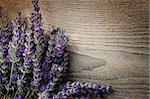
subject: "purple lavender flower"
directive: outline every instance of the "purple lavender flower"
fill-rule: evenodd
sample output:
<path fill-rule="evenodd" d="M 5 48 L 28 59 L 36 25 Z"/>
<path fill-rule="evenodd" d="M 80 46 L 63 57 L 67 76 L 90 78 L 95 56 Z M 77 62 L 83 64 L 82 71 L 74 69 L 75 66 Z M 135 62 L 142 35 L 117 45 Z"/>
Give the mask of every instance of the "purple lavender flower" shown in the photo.
<path fill-rule="evenodd" d="M 25 70 L 24 71 L 24 72 L 29 73 L 30 73 L 30 72 L 32 65 L 31 66 L 32 61 L 33 49 L 34 46 L 33 41 L 33 33 L 31 29 L 31 25 L 30 27 L 31 24 L 27 24 L 27 26 L 25 30 L 26 31 L 25 44 L 24 42 L 25 48 L 23 53 L 24 59 L 24 65 L 23 65 Z M 29 19 L 28 21 L 30 21 Z"/>
<path fill-rule="evenodd" d="M 12 80 L 16 79 L 15 78 L 14 73 L 12 76 Z"/>
<path fill-rule="evenodd" d="M 64 55 L 65 50 L 64 50 L 66 45 L 68 41 L 68 38 L 64 35 L 64 31 L 60 28 L 54 28 L 50 35 L 48 43 L 48 51 L 47 51 L 44 64 L 45 64 L 45 71 L 42 72 L 47 74 L 45 75 L 48 76 L 43 78 L 47 78 L 46 79 L 43 80 L 45 81 L 47 79 L 48 79 L 47 85 L 45 86 L 44 93 L 51 92 L 52 95 L 54 93 L 52 92 L 55 88 L 56 85 L 59 84 L 60 79 L 61 81 L 61 76 L 65 73 L 66 67 L 68 64 L 68 55 L 66 52 Z"/>
<path fill-rule="evenodd" d="M 20 94 L 17 98 L 16 96 L 16 99 L 23 99 L 23 98 Z"/>
<path fill-rule="evenodd" d="M 83 99 L 86 99 L 86 97 L 83 98 L 83 94 L 84 95 L 87 95 L 88 94 L 97 96 L 98 95 L 102 97 L 105 93 L 110 93 L 112 90 L 110 86 L 102 86 L 94 84 L 88 83 L 74 82 L 73 83 L 69 82 L 63 87 L 63 89 L 57 93 L 58 94 L 53 96 L 53 97 L 57 96 L 61 98 L 65 96 L 67 97 L 71 96 L 73 97 L 77 97 L 81 96 L 82 98 Z"/>
<path fill-rule="evenodd" d="M 33 36 L 34 34 L 34 40 L 35 48 L 34 53 L 32 59 L 33 57 L 33 80 L 31 84 L 32 84 L 35 89 L 38 89 L 40 85 L 39 81 L 40 82 L 42 78 L 41 72 L 42 62 L 42 55 L 44 50 L 43 50 L 45 46 L 44 45 L 44 30 L 42 28 L 42 20 L 41 13 L 39 13 L 40 8 L 39 8 L 38 4 L 38 0 L 32 0 L 32 3 L 34 8 L 30 21 L 31 19 L 32 24 L 32 28 L 34 33 Z"/>
<path fill-rule="evenodd" d="M 12 40 L 9 44 L 9 49 L 8 51 L 10 56 L 10 60 L 12 64 L 11 68 L 10 77 L 9 84 L 8 82 L 7 89 L 9 93 L 10 88 L 12 85 L 12 74 L 14 77 L 14 79 L 18 80 L 16 81 L 17 87 L 18 85 L 18 89 L 22 90 L 23 89 L 19 86 L 22 86 L 17 84 L 19 84 L 21 83 L 18 83 L 21 76 L 21 69 L 20 71 L 22 64 L 23 66 L 23 58 L 22 53 L 24 48 L 24 44 L 23 39 L 24 41 L 23 31 L 21 29 L 22 20 L 21 18 L 21 14 L 19 11 L 18 15 L 14 21 L 13 19 L 13 35 Z"/>
<path fill-rule="evenodd" d="M 22 53 L 23 57 L 23 62 L 24 60 L 23 64 L 20 69 L 21 74 L 19 75 L 21 75 L 19 79 L 18 77 L 18 83 L 17 81 L 19 95 L 23 94 L 23 88 L 25 84 L 26 83 L 27 83 L 26 75 L 30 73 L 31 73 L 32 61 L 33 47 L 33 36 L 32 36 L 33 34 L 31 30 L 31 25 L 29 21 L 31 20 L 26 19 L 24 23 L 24 27 L 22 27 L 23 32 L 25 33 L 24 36 L 25 38 L 23 42 L 24 42 L 24 47 L 22 52 L 24 53 Z M 29 38 L 31 39 L 28 39 Z"/>
<path fill-rule="evenodd" d="M 8 49 L 9 41 L 11 40 L 12 32 L 11 33 L 12 29 L 11 24 L 8 19 L 9 18 L 5 17 L 4 20 L 3 26 L 0 31 L 0 72 L 1 78 L 0 85 L 2 89 L 6 86 L 3 86 L 8 84 L 8 81 L 9 77 L 8 77 L 10 69 L 10 58 L 7 56 L 9 55 L 8 52 L 9 47 Z"/>

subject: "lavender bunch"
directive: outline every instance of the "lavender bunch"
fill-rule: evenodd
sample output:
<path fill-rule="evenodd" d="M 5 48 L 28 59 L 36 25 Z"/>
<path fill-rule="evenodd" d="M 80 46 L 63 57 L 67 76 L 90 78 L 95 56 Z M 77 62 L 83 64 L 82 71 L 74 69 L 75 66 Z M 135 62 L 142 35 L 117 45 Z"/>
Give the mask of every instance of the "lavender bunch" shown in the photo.
<path fill-rule="evenodd" d="M 31 0 L 34 8 L 31 18 L 26 18 L 25 20 L 21 18 L 21 13 L 19 13 L 15 20 L 14 19 L 12 23 L 13 30 L 6 25 L 1 29 L 0 40 L 0 90 L 2 94 L 11 98 L 18 99 L 31 99 L 31 98 L 35 99 L 39 98 L 40 99 L 66 99 L 71 97 L 78 98 L 85 98 L 92 95 L 97 96 L 102 96 L 106 93 L 108 94 L 112 91 L 110 86 L 105 86 L 88 83 L 76 82 L 70 82 L 66 83 L 63 79 L 67 72 L 68 68 L 69 55 L 66 49 L 67 44 L 69 40 L 67 35 L 66 37 L 65 32 L 62 28 L 57 27 L 53 27 L 52 31 L 49 31 L 49 35 L 45 35 L 44 30 L 42 27 L 43 23 L 41 13 L 38 13 L 40 9 L 38 5 L 38 0 Z M 13 36 L 10 36 L 12 32 Z"/>

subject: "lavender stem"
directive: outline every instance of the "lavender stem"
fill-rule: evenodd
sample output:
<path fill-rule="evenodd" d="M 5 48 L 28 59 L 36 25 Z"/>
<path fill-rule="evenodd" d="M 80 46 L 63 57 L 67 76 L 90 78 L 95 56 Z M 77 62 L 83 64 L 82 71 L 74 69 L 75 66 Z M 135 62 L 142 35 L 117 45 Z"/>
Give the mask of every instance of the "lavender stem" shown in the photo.
<path fill-rule="evenodd" d="M 24 99 L 28 99 L 27 98 L 30 93 L 30 91 L 28 91 L 27 94 L 26 94 Z"/>
<path fill-rule="evenodd" d="M 17 90 L 13 98 L 14 99 L 15 99 L 19 90 L 17 88 Z"/>
<path fill-rule="evenodd" d="M 8 85 L 8 90 L 9 92 L 9 88 L 11 84 L 13 71 L 14 69 L 14 63 L 12 63 L 11 71 L 10 76 L 9 82 Z"/>

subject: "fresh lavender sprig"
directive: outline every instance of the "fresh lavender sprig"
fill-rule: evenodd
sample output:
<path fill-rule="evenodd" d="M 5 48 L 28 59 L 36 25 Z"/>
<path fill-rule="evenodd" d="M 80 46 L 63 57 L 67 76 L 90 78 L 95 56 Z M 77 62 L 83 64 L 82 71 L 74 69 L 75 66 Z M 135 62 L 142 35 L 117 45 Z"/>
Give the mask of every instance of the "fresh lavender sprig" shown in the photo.
<path fill-rule="evenodd" d="M 27 76 L 30 72 L 31 73 L 32 62 L 33 48 L 34 45 L 33 40 L 33 32 L 32 32 L 30 20 L 26 18 L 24 24 L 22 26 L 22 28 L 21 28 L 24 33 L 24 39 L 22 39 L 23 41 L 24 46 L 22 54 L 23 56 L 23 61 L 24 59 L 23 65 L 20 69 L 21 74 L 19 75 L 21 75 L 17 82 L 19 95 L 17 96 L 19 97 L 23 97 L 23 88 L 25 85 L 23 84 L 27 83 L 25 84 L 29 83 L 27 81 Z"/>
<path fill-rule="evenodd" d="M 53 96 L 53 99 L 60 99 L 64 98 L 62 99 L 67 99 L 67 97 L 71 97 L 72 95 L 72 97 L 87 96 L 89 93 L 89 95 L 93 95 L 103 97 L 104 94 L 109 93 L 107 94 L 111 93 L 112 89 L 111 90 L 111 86 L 106 86 L 100 85 L 102 86 L 90 83 L 74 82 L 68 82 L 63 88 L 63 89 Z"/>
<path fill-rule="evenodd" d="M 32 58 L 33 58 L 33 79 L 32 83 L 33 87 L 35 87 L 34 89 L 38 90 L 40 85 L 40 82 L 42 78 L 41 67 L 42 61 L 42 57 L 44 46 L 44 29 L 42 27 L 42 23 L 43 25 L 42 20 L 41 13 L 39 11 L 40 9 L 38 5 L 38 0 L 32 0 L 32 2 L 34 9 L 31 17 L 32 27 L 34 34 L 34 35 L 35 51 L 33 52 L 35 52 Z"/>
<path fill-rule="evenodd" d="M 65 49 L 67 44 L 69 40 L 67 36 L 66 37 L 65 32 L 62 28 L 56 27 L 58 28 L 54 28 L 51 34 L 51 36 L 53 32 L 55 35 L 54 39 L 55 39 L 54 45 L 51 45 L 48 47 L 53 46 L 54 46 L 52 50 L 51 49 L 51 54 L 49 54 L 51 58 L 52 64 L 50 72 L 49 70 L 50 74 L 48 75 L 52 75 L 52 74 L 56 75 L 55 72 L 56 69 L 58 69 L 58 71 L 56 72 L 59 72 L 59 70 L 61 71 L 61 70 L 60 68 L 64 69 L 63 70 L 62 72 L 56 74 L 60 74 L 58 75 L 63 74 L 65 74 L 65 71 L 67 67 L 68 63 L 68 54 Z M 50 76 L 50 79 L 55 79 L 52 77 L 56 77 L 54 76 Z M 49 43 L 49 45 L 51 41 L 50 39 Z M 57 65 L 59 66 L 55 66 L 55 64 Z"/>
<path fill-rule="evenodd" d="M 30 20 L 27 20 L 28 23 L 26 24 L 25 33 L 26 33 L 25 36 L 26 34 L 25 39 L 25 43 L 24 44 L 25 48 L 23 53 L 24 59 L 24 64 L 22 69 L 22 73 L 26 73 L 24 74 L 29 73 L 31 73 L 32 59 L 32 55 L 34 54 L 33 50 L 34 51 L 33 47 L 34 47 L 33 33 L 31 25 Z"/>
<path fill-rule="evenodd" d="M 48 43 L 48 50 L 46 54 L 45 61 L 45 70 L 48 70 L 43 72 L 45 74 L 46 72 L 46 75 L 44 75 L 44 79 L 45 78 L 44 81 L 47 79 L 48 81 L 49 82 L 45 85 L 47 86 L 43 85 L 44 91 L 41 95 L 42 95 L 42 98 L 44 94 L 48 92 L 52 92 L 50 93 L 53 94 L 54 88 L 58 83 L 59 85 L 59 81 L 61 81 L 61 76 L 64 75 L 68 64 L 68 53 L 65 52 L 65 48 L 68 41 L 68 37 L 65 36 L 64 31 L 64 30 L 58 27 L 57 28 L 53 28 L 53 30 L 50 35 Z"/>
<path fill-rule="evenodd" d="M 14 21 L 13 19 L 13 35 L 12 40 L 9 44 L 9 49 L 8 51 L 10 56 L 10 60 L 12 64 L 11 69 L 9 80 L 9 82 L 7 86 L 7 89 L 9 92 L 10 88 L 10 87 L 12 83 L 12 79 L 19 79 L 17 78 L 21 76 L 19 74 L 18 72 L 21 67 L 23 64 L 21 51 L 20 50 L 22 49 L 22 45 L 20 40 L 21 40 L 22 31 L 21 30 L 21 13 L 18 13 L 18 15 Z"/>
<path fill-rule="evenodd" d="M 8 80 L 9 78 L 8 76 L 10 68 L 10 61 L 8 52 L 8 48 L 9 42 L 11 39 L 12 33 L 12 29 L 11 24 L 6 16 L 5 18 L 4 16 L 4 21 L 2 29 L 0 31 L 0 88 L 1 86 L 0 91 L 3 92 L 2 89 L 6 88 L 4 87 L 6 86 L 3 86 L 8 84 Z"/>

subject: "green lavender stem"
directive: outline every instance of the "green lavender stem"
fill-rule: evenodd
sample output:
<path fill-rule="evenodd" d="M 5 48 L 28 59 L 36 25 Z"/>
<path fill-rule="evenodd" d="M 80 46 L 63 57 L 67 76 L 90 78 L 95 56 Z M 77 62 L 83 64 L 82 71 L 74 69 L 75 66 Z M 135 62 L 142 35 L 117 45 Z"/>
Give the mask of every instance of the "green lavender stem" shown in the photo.
<path fill-rule="evenodd" d="M 27 98 L 30 93 L 30 91 L 28 91 L 24 99 L 28 99 Z"/>
<path fill-rule="evenodd" d="M 12 63 L 11 71 L 10 76 L 9 82 L 8 85 L 8 90 L 9 92 L 9 88 L 11 84 L 13 71 L 14 69 L 14 63 Z"/>
<path fill-rule="evenodd" d="M 17 95 L 19 90 L 17 90 L 13 98 L 14 99 L 15 99 Z"/>
<path fill-rule="evenodd" d="M 10 76 L 10 77 L 8 85 L 8 89 L 6 95 L 7 96 L 9 92 L 9 88 L 11 84 L 13 71 L 14 67 L 14 63 L 12 63 L 11 71 Z M 5 98 L 4 97 L 4 99 L 5 99 Z"/>
<path fill-rule="evenodd" d="M 32 90 L 30 96 L 29 94 L 29 99 L 30 99 L 32 95 L 33 95 L 35 90 Z"/>

